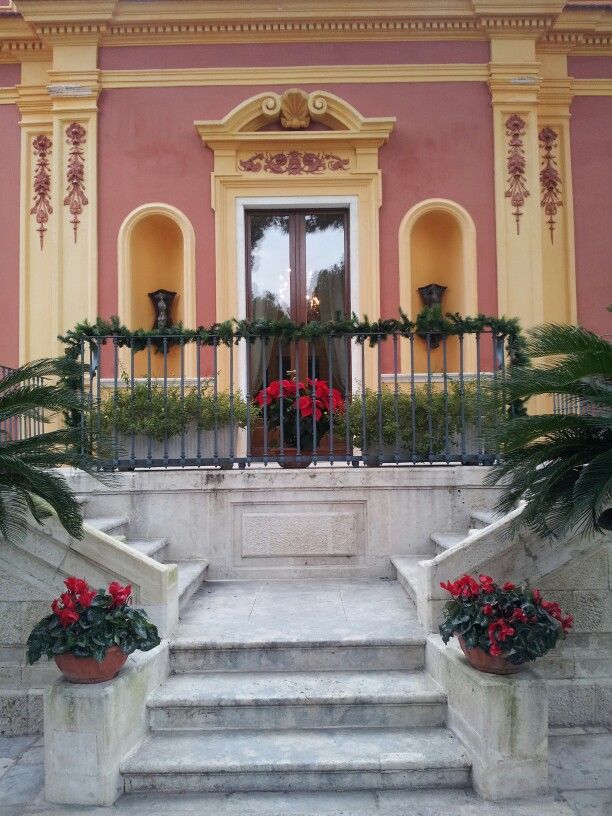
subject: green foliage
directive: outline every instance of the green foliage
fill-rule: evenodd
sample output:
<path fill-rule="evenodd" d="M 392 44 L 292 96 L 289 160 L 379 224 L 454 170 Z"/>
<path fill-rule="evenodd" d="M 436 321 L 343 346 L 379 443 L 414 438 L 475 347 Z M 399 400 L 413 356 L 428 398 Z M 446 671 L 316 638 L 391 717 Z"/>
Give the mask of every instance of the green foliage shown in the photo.
<path fill-rule="evenodd" d="M 76 500 L 57 468 L 66 465 L 91 471 L 93 467 L 91 455 L 96 445 L 95 436 L 88 433 L 86 440 L 78 428 L 64 428 L 37 434 L 23 439 L 12 439 L 6 430 L 0 430 L 0 536 L 10 541 L 20 541 L 27 529 L 27 521 L 30 513 L 39 524 L 54 513 L 69 534 L 80 539 L 82 533 L 82 515 Z M 44 424 L 60 411 L 78 410 L 81 404 L 81 392 L 65 384 L 68 379 L 80 383 L 81 368 L 72 360 L 61 358 L 40 360 L 21 367 L 0 381 L 0 422 L 6 429 L 11 423 L 35 421 Z"/>
<path fill-rule="evenodd" d="M 79 620 L 68 626 L 63 626 L 55 613 L 46 617 L 35 626 L 27 640 L 27 657 L 29 665 L 35 663 L 44 654 L 50 659 L 58 655 L 69 653 L 82 658 L 95 658 L 99 663 L 103 660 L 108 649 L 113 646 L 117 646 L 126 654 L 130 654 L 137 650 L 146 651 L 150 650 L 161 643 L 156 627 L 148 620 L 145 611 L 128 605 L 113 607 L 113 598 L 100 589 L 91 605 L 80 612 Z"/>
<path fill-rule="evenodd" d="M 361 396 L 354 397 L 348 411 L 348 418 L 350 433 L 355 445 L 360 448 L 364 448 L 362 408 L 365 404 L 365 434 L 366 449 L 376 452 L 379 446 L 379 409 L 381 414 L 382 446 L 395 447 L 399 436 L 399 446 L 420 456 L 435 455 L 444 451 L 447 436 L 450 444 L 459 436 L 463 427 L 476 422 L 478 404 L 476 386 L 471 382 L 464 383 L 463 399 L 459 383 L 450 382 L 446 395 L 440 385 L 433 385 L 430 392 L 426 386 L 415 387 L 414 399 L 409 391 L 398 391 L 397 397 L 391 388 L 383 387 L 380 398 L 375 390 L 366 389 L 364 404 Z M 335 425 L 334 431 L 341 439 L 346 429 L 340 418 Z M 413 440 L 413 425 L 416 432 Z"/>
<path fill-rule="evenodd" d="M 239 392 L 234 393 L 232 406 L 229 393 L 219 391 L 215 400 L 212 386 L 206 384 L 199 390 L 195 387 L 186 387 L 182 396 L 179 386 L 170 386 L 165 389 L 162 383 L 135 383 L 133 390 L 128 385 L 116 391 L 103 402 L 101 408 L 101 427 L 104 433 L 110 435 L 114 430 L 125 435 L 144 435 L 158 441 L 186 432 L 191 423 L 201 431 L 210 431 L 230 424 L 232 417 L 236 427 L 246 427 L 247 404 Z M 257 409 L 251 408 L 251 417 L 257 415 Z"/>
<path fill-rule="evenodd" d="M 508 400 L 526 400 L 540 397 L 550 399 L 554 394 L 580 405 L 579 412 L 565 414 L 545 413 L 511 418 L 497 429 L 496 439 L 503 456 L 489 476 L 489 483 L 501 485 L 504 490 L 497 507 L 500 512 L 509 512 L 520 498 L 529 502 L 517 521 L 517 527 L 526 526 L 541 536 L 561 536 L 571 531 L 588 535 L 612 526 L 612 345 L 604 339 L 577 326 L 545 325 L 531 331 L 526 351 L 540 362 L 534 367 L 512 369 L 504 384 Z"/>

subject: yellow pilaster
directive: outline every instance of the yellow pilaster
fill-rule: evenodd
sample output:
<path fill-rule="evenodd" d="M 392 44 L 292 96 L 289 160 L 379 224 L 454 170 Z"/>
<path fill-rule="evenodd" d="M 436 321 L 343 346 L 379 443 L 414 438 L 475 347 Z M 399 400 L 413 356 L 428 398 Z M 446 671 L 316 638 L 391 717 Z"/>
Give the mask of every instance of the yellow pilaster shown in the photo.
<path fill-rule="evenodd" d="M 57 218 L 55 212 L 50 211 L 53 182 L 51 169 L 53 154 L 53 134 L 51 104 L 46 88 L 49 63 L 36 60 L 22 62 L 21 84 L 17 87 L 17 102 L 21 116 L 20 217 L 20 278 L 19 355 L 20 363 L 49 355 L 56 346 L 55 339 L 59 329 L 54 305 L 57 301 L 58 281 L 54 250 L 57 240 Z M 43 192 L 37 197 L 34 184 L 38 173 L 40 185 L 50 184 L 48 193 Z M 49 139 L 46 150 L 35 151 L 36 139 Z"/>
<path fill-rule="evenodd" d="M 494 134 L 498 304 L 499 314 L 518 317 L 525 328 L 541 323 L 544 317 L 544 292 L 540 200 L 537 96 L 540 83 L 539 68 L 535 51 L 535 38 L 517 39 L 511 36 L 499 37 L 493 36 L 491 43 L 490 86 L 492 99 Z"/>
<path fill-rule="evenodd" d="M 567 55 L 549 46 L 539 54 L 542 78 L 539 94 L 538 117 L 540 160 L 540 170 L 545 172 L 540 184 L 543 280 L 544 284 L 544 321 L 549 322 L 575 323 L 577 319 L 572 181 L 570 133 L 570 105 L 572 97 L 572 81 L 567 75 Z"/>

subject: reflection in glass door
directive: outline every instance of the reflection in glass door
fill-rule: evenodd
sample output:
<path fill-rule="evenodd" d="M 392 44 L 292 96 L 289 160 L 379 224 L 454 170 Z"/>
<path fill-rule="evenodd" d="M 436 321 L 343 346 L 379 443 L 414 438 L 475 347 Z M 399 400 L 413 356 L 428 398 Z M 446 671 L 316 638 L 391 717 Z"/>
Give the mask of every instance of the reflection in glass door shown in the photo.
<path fill-rule="evenodd" d="M 247 314 L 249 319 L 277 320 L 288 317 L 296 322 L 327 321 L 350 313 L 350 299 L 348 265 L 348 213 L 344 211 L 258 211 L 246 212 L 247 256 Z M 255 343 L 252 347 L 250 363 L 250 394 L 256 394 L 265 382 L 281 378 L 290 378 L 297 369 L 301 380 L 313 375 L 330 381 L 344 394 L 348 386 L 349 363 L 345 345 L 342 340 L 318 341 L 309 351 L 304 343 L 280 348 L 277 340 L 265 344 Z"/>

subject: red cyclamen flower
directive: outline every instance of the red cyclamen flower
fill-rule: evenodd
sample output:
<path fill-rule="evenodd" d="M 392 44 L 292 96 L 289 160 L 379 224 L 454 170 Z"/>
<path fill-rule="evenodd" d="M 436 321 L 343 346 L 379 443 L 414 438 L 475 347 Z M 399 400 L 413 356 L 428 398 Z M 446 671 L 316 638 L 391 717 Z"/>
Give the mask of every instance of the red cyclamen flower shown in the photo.
<path fill-rule="evenodd" d="M 77 578 L 72 576 L 67 578 L 64 582 L 65 585 L 69 591 L 69 592 L 77 594 L 88 590 L 88 586 L 87 582 L 83 579 Z"/>
<path fill-rule="evenodd" d="M 117 582 L 113 582 L 108 586 L 108 591 L 113 600 L 112 605 L 115 608 L 123 605 L 127 603 L 132 591 L 131 585 L 122 586 Z"/>

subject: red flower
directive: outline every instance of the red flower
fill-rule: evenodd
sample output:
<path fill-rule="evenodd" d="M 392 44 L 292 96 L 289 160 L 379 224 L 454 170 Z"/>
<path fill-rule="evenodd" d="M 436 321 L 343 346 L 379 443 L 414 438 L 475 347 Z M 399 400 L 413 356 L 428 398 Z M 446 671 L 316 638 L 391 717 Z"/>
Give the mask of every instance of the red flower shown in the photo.
<path fill-rule="evenodd" d="M 64 583 L 68 590 L 72 593 L 78 594 L 84 591 L 88 590 L 88 586 L 87 582 L 83 579 L 78 578 L 71 576 L 66 579 Z"/>
<path fill-rule="evenodd" d="M 501 649 L 497 644 L 493 643 L 489 646 L 489 654 L 492 656 L 498 656 L 502 654 L 502 650 Z"/>
<path fill-rule="evenodd" d="M 561 618 L 561 624 L 563 632 L 566 632 L 573 627 L 573 615 L 569 615 Z"/>
<path fill-rule="evenodd" d="M 51 606 L 53 613 L 57 615 L 59 612 L 60 607 L 59 606 L 59 599 L 54 599 L 51 605 Z"/>
<path fill-rule="evenodd" d="M 112 607 L 118 607 L 126 604 L 131 594 L 132 589 L 131 585 L 122 586 L 117 582 L 113 582 L 108 586 L 108 591 L 112 598 Z"/>
<path fill-rule="evenodd" d="M 310 417 L 314 413 L 316 422 L 320 420 L 322 416 L 322 408 L 324 407 L 320 400 L 315 400 L 313 406 L 313 399 L 309 396 L 300 396 L 296 403 L 302 417 Z"/>
<path fill-rule="evenodd" d="M 488 631 L 489 639 L 492 645 L 498 641 L 502 642 L 506 640 L 507 637 L 514 635 L 515 629 L 506 624 L 506 622 L 501 619 L 497 619 L 489 624 Z"/>
<path fill-rule="evenodd" d="M 332 389 L 331 396 L 332 407 L 333 411 L 343 413 L 345 408 L 344 401 L 341 394 L 337 389 Z"/>
<path fill-rule="evenodd" d="M 330 392 L 328 384 L 325 380 L 317 379 L 314 380 L 308 379 L 308 385 L 314 389 L 315 397 L 318 398 L 327 398 Z"/>
<path fill-rule="evenodd" d="M 517 621 L 523 623 L 527 622 L 527 616 L 525 612 L 520 608 L 515 608 L 512 613 L 511 620 Z"/>
<path fill-rule="evenodd" d="M 66 609 L 76 609 L 76 598 L 73 594 L 69 593 L 62 593 L 60 596 L 61 601 Z"/>
<path fill-rule="evenodd" d="M 97 594 L 97 590 L 91 590 L 87 589 L 79 593 L 78 597 L 78 601 L 83 608 L 89 608 Z"/>
<path fill-rule="evenodd" d="M 464 575 L 455 582 L 441 582 L 440 586 L 455 597 L 461 597 L 468 598 L 477 596 L 480 592 L 479 584 L 470 575 Z"/>
<path fill-rule="evenodd" d="M 537 605 L 541 603 L 541 599 L 542 599 L 541 593 L 539 589 L 534 589 L 532 593 L 533 603 Z"/>
<path fill-rule="evenodd" d="M 261 408 L 265 405 L 269 405 L 272 401 L 270 396 L 267 392 L 262 389 L 257 395 L 254 399 L 254 402 L 258 403 Z"/>
<path fill-rule="evenodd" d="M 489 616 L 493 613 L 493 608 L 491 604 L 485 604 L 483 607 L 483 613 L 488 616 Z"/>
<path fill-rule="evenodd" d="M 78 621 L 80 617 L 78 613 L 75 610 L 66 608 L 60 608 L 55 611 L 58 616 L 61 624 L 65 629 L 69 625 Z"/>
<path fill-rule="evenodd" d="M 505 591 L 511 591 L 515 589 L 515 584 L 511 582 L 505 582 L 502 588 Z"/>
<path fill-rule="evenodd" d="M 485 592 L 489 593 L 493 591 L 495 585 L 494 584 L 493 579 L 489 576 L 481 574 L 479 577 L 480 584 Z"/>

